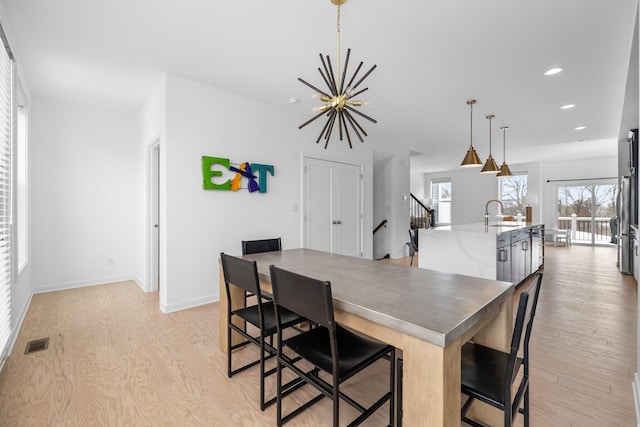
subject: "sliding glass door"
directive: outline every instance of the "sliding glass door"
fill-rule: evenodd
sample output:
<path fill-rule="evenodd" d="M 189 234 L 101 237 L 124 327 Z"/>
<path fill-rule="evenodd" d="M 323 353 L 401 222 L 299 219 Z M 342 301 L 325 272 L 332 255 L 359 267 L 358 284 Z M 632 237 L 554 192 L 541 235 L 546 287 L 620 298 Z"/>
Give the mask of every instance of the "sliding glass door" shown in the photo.
<path fill-rule="evenodd" d="M 615 179 L 596 181 L 580 184 L 558 183 L 557 188 L 557 208 L 556 213 L 557 229 L 566 230 L 571 230 L 571 239 L 573 243 L 579 243 L 595 245 L 599 244 L 606 245 L 612 243 L 612 230 L 611 223 L 616 214 L 616 196 L 617 186 Z"/>

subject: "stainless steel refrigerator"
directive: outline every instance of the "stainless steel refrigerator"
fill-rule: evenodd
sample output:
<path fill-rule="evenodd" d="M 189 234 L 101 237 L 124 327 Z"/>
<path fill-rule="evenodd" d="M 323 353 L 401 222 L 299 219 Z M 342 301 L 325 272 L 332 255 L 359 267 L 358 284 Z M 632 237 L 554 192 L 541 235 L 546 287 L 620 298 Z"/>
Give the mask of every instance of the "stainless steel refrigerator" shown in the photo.
<path fill-rule="evenodd" d="M 634 177 L 626 176 L 620 177 L 620 185 L 617 203 L 618 227 L 618 233 L 617 237 L 618 245 L 618 265 L 621 272 L 625 274 L 633 274 L 633 238 L 630 227 L 634 211 L 635 198 L 634 181 Z"/>

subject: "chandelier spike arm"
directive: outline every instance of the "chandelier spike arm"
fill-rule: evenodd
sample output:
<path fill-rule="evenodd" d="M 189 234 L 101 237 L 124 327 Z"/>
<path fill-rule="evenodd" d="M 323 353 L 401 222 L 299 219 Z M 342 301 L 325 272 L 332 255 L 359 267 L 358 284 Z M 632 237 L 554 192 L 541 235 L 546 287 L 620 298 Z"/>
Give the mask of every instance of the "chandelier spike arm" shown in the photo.
<path fill-rule="evenodd" d="M 327 112 L 323 110 L 318 114 L 307 121 L 300 125 L 299 125 L 298 129 L 301 129 L 315 120 L 326 114 Z"/>
<path fill-rule="evenodd" d="M 325 137 L 326 140 L 324 148 L 326 149 L 330 140 L 335 122 L 336 114 L 337 116 L 337 111 L 333 110 L 329 119 L 330 124 L 328 129 L 327 130 Z"/>
<path fill-rule="evenodd" d="M 330 123 L 330 120 L 327 120 L 327 121 L 323 127 L 316 141 L 316 143 L 317 145 L 322 138 Z"/>
<path fill-rule="evenodd" d="M 348 66 L 351 49 L 347 49 L 347 51 L 344 68 L 340 82 L 340 89 L 339 93 L 343 93 L 344 85 L 344 84 L 346 77 Z"/>
<path fill-rule="evenodd" d="M 331 98 L 331 95 L 328 94 L 324 91 L 319 89 L 313 85 L 307 82 L 301 78 L 298 78 L 298 82 L 299 81 L 312 89 L 318 93 L 325 96 L 329 98 Z"/>
<path fill-rule="evenodd" d="M 355 119 L 348 111 L 344 110 L 344 112 L 349 121 L 361 142 L 365 142 L 364 141 L 362 137 L 358 131 L 358 129 L 361 131 L 364 136 L 368 136 L 366 132 L 359 124 Z"/>
<path fill-rule="evenodd" d="M 361 61 L 355 71 L 349 82 L 346 87 L 346 90 L 350 90 L 352 89 L 351 86 L 353 82 L 358 74 L 360 70 L 363 65 L 363 62 Z"/>
<path fill-rule="evenodd" d="M 355 97 L 364 92 L 368 90 L 369 88 L 367 87 L 353 94 L 348 96 L 347 99 L 349 99 Z"/>
<path fill-rule="evenodd" d="M 378 65 L 373 65 L 373 67 L 351 88 L 353 90 L 357 88 L 370 74 L 377 66 Z"/>
<path fill-rule="evenodd" d="M 339 94 L 337 90 L 337 86 L 335 77 L 332 64 L 329 55 L 326 55 L 327 66 L 329 71 L 328 74 L 330 78 L 332 85 L 334 96 L 337 96 Z"/>
<path fill-rule="evenodd" d="M 323 72 L 319 66 L 318 69 L 318 70 L 328 88 L 330 88 L 332 87 L 330 81 L 329 81 L 327 76 Z M 331 97 L 327 95 L 326 98 L 331 98 Z"/>
<path fill-rule="evenodd" d="M 345 108 L 357 114 L 374 123 L 376 123 L 378 122 L 374 119 L 347 105 L 345 105 Z"/>
<path fill-rule="evenodd" d="M 326 80 L 328 80 L 327 84 L 332 94 L 332 96 L 336 96 L 337 94 L 337 89 L 336 89 L 334 80 L 331 77 L 331 73 L 330 73 L 324 58 L 322 54 L 320 54 L 321 62 L 326 76 Z M 329 59 L 328 54 L 327 56 L 327 62 Z"/>
<path fill-rule="evenodd" d="M 343 116 L 340 111 L 338 111 L 337 116 L 338 116 L 339 134 L 339 138 L 341 141 L 345 140 L 343 138 Z"/>
<path fill-rule="evenodd" d="M 357 128 L 352 121 L 347 112 L 345 112 L 345 117 L 350 125 L 352 129 L 362 144 L 364 141 L 364 140 Z"/>
<path fill-rule="evenodd" d="M 352 143 L 350 135 L 347 124 L 348 119 L 342 110 L 339 114 L 342 116 L 343 116 L 342 121 L 344 128 L 345 133 L 349 144 L 349 147 L 352 148 Z"/>

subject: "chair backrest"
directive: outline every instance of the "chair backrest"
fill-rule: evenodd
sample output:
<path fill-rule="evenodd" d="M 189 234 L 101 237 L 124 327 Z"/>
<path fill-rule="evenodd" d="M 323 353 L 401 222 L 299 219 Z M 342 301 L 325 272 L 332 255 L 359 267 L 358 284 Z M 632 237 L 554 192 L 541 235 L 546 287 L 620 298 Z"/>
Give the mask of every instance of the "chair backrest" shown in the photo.
<path fill-rule="evenodd" d="M 296 273 L 281 269 L 271 264 L 270 269 L 271 282 L 273 293 L 273 299 L 276 305 L 283 307 L 307 319 L 327 328 L 332 332 L 336 329 L 334 318 L 331 288 L 330 282 L 311 278 Z"/>
<path fill-rule="evenodd" d="M 272 238 L 274 239 L 250 240 L 246 241 L 242 241 L 242 255 L 265 252 L 276 251 L 282 251 L 281 238 Z"/>
<path fill-rule="evenodd" d="M 255 261 L 247 260 L 235 257 L 221 253 L 220 255 L 228 300 L 231 299 L 229 288 L 229 284 L 232 284 L 245 290 L 245 291 L 255 295 L 260 296 L 260 292 L 259 281 L 257 271 L 257 265 Z"/>
<path fill-rule="evenodd" d="M 410 229 L 408 230 L 410 238 L 410 242 L 411 248 L 415 251 L 419 250 L 418 249 L 417 244 L 417 237 L 416 230 L 414 229 Z"/>
<path fill-rule="evenodd" d="M 542 281 L 542 273 L 537 273 L 533 282 L 526 291 L 523 291 L 520 295 L 519 301 L 511 344 L 511 350 L 510 359 L 508 367 L 510 371 L 506 377 L 512 383 L 517 373 L 515 369 L 515 364 L 518 352 L 524 340 L 524 344 L 528 349 L 528 342 L 530 337 L 533 321 L 535 314 L 540 288 Z M 526 326 L 526 334 L 522 334 Z M 524 353 L 528 357 L 528 350 Z"/>

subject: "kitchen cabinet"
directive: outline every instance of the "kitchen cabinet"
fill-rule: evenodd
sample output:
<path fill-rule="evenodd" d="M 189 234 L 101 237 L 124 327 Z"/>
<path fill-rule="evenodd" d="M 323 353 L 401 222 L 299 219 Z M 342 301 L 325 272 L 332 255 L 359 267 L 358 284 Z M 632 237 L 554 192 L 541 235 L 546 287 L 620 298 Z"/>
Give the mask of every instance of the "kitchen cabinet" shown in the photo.
<path fill-rule="evenodd" d="M 519 283 L 529 276 L 531 269 L 530 236 L 530 229 L 526 229 L 524 230 L 515 231 L 510 233 L 511 247 L 511 282 L 515 283 Z"/>
<path fill-rule="evenodd" d="M 511 243 L 509 234 L 503 233 L 496 236 L 497 256 L 496 261 L 497 273 L 496 280 L 511 282 Z"/>
<path fill-rule="evenodd" d="M 544 231 L 544 225 L 539 225 L 531 228 L 531 269 L 530 274 L 534 273 L 542 267 L 544 263 L 544 243 L 543 239 Z"/>
<path fill-rule="evenodd" d="M 637 283 L 640 276 L 639 268 L 640 270 L 640 246 L 639 237 L 636 232 L 633 237 L 633 247 L 632 251 L 633 269 L 633 274 Z"/>

